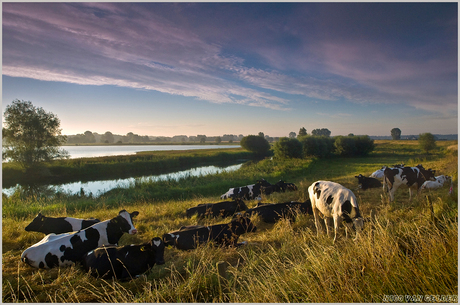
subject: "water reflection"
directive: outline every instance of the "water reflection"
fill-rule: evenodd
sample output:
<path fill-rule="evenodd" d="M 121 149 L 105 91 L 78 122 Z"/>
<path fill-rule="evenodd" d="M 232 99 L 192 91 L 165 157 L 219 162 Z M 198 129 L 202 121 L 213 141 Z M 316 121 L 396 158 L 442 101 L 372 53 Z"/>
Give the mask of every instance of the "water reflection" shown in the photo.
<path fill-rule="evenodd" d="M 14 187 L 3 189 L 2 192 L 8 196 L 12 196 L 15 192 L 22 196 L 53 197 L 62 194 L 88 196 L 92 196 L 97 197 L 114 188 L 127 188 L 135 184 L 146 182 L 152 182 L 168 180 L 177 180 L 189 177 L 203 176 L 220 173 L 224 171 L 229 172 L 239 169 L 243 165 L 242 163 L 225 167 L 209 166 L 203 166 L 167 174 L 136 177 L 121 179 L 104 180 L 84 182 L 79 182 L 56 185 L 39 185 L 35 184 L 27 185 L 18 185 Z"/>

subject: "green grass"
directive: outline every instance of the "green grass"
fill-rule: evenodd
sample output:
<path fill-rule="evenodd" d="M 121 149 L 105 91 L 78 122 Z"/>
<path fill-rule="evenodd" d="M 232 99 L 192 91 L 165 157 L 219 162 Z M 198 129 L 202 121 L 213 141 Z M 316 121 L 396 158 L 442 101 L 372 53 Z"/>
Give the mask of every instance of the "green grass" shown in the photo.
<path fill-rule="evenodd" d="M 425 157 L 410 141 L 376 141 L 377 147 L 374 153 L 364 158 L 344 158 L 292 160 L 266 160 L 244 166 L 236 172 L 157 183 L 137 183 L 128 189 L 119 189 L 109 192 L 100 198 L 81 196 L 63 196 L 59 198 L 23 198 L 17 195 L 3 200 L 2 242 L 2 302 L 230 302 L 234 303 L 291 302 L 383 302 L 385 295 L 458 295 L 458 162 L 456 142 L 438 142 L 439 151 Z M 93 278 L 81 270 L 80 266 L 42 270 L 32 268 L 19 261 L 22 251 L 42 238 L 43 234 L 23 231 L 39 210 L 49 216 L 95 217 L 101 219 L 113 218 L 121 208 L 141 213 L 134 220 L 139 233 L 133 236 L 123 235 L 120 245 L 143 242 L 184 225 L 226 223 L 231 219 L 186 219 L 185 210 L 200 203 L 217 202 L 228 187 L 245 185 L 263 177 L 272 183 L 280 179 L 296 183 L 300 189 L 296 192 L 278 193 L 263 198 L 266 203 L 308 199 L 307 187 L 316 180 L 331 180 L 342 184 L 355 192 L 364 217 L 370 219 L 371 209 L 376 216 L 365 225 L 363 233 L 357 241 L 343 237 L 334 244 L 327 236 L 317 237 L 313 217 L 308 215 L 298 215 L 295 222 L 281 221 L 275 224 L 265 224 L 256 216 L 251 218 L 258 227 L 257 232 L 242 235 L 240 239 L 250 242 L 246 246 L 238 248 L 223 248 L 206 245 L 191 251 L 180 251 L 171 247 L 165 250 L 166 265 L 154 267 L 144 276 L 129 282 L 106 281 Z M 409 202 L 407 188 L 398 189 L 395 202 L 389 204 L 381 189 L 357 190 L 356 174 L 368 175 L 383 165 L 390 165 L 402 162 L 411 166 L 419 163 L 437 170 L 437 174 L 453 175 L 454 193 L 448 195 L 448 187 L 423 193 Z M 219 280 L 217 265 L 221 260 L 228 263 L 226 280 Z M 252 208 L 256 203 L 248 200 L 247 205 Z"/>

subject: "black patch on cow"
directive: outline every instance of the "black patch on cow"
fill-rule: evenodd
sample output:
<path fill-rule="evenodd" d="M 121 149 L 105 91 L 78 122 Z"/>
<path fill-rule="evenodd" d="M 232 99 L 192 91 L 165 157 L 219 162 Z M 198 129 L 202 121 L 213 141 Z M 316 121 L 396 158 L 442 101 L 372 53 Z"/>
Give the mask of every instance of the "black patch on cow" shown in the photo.
<path fill-rule="evenodd" d="M 59 266 L 59 260 L 57 256 L 50 253 L 48 253 L 45 257 L 45 261 L 47 266 L 50 268 L 56 267 Z M 42 263 L 42 261 L 39 266 L 40 267 Z M 43 268 L 42 266 L 41 268 Z"/>
<path fill-rule="evenodd" d="M 327 197 L 326 202 L 329 206 L 333 201 L 333 198 L 331 195 Z"/>
<path fill-rule="evenodd" d="M 65 247 L 64 253 L 61 257 L 61 261 L 63 262 L 67 260 L 74 262 L 80 261 L 82 259 L 83 255 L 92 250 L 98 247 L 100 236 L 98 229 L 88 228 L 84 231 L 86 239 L 87 240 L 83 241 L 82 240 L 79 235 L 76 234 L 70 238 L 71 247 Z"/>
<path fill-rule="evenodd" d="M 45 268 L 45 266 L 43 262 L 40 262 L 39 264 L 39 268 Z"/>
<path fill-rule="evenodd" d="M 346 200 L 341 206 L 342 212 L 342 216 L 345 222 L 350 222 L 352 221 L 350 215 L 352 211 L 353 207 L 350 201 L 348 200 Z"/>
<path fill-rule="evenodd" d="M 90 219 L 88 220 L 83 220 L 82 222 L 81 229 L 85 229 L 101 221 L 97 219 Z"/>
<path fill-rule="evenodd" d="M 64 245 L 60 245 L 62 246 L 58 249 L 62 252 L 64 252 L 66 248 L 66 246 Z"/>

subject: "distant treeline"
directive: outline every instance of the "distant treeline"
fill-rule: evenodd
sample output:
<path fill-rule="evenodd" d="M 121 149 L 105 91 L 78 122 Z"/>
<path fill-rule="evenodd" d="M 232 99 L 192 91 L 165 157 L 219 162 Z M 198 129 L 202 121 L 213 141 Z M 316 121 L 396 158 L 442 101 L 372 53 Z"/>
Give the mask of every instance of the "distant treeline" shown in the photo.
<path fill-rule="evenodd" d="M 448 135 L 440 134 L 433 134 L 436 140 L 458 140 L 458 134 L 446 134 Z M 419 135 L 401 135 L 401 140 L 418 140 Z M 392 140 L 392 137 L 390 136 L 370 136 L 371 139 L 378 140 Z"/>

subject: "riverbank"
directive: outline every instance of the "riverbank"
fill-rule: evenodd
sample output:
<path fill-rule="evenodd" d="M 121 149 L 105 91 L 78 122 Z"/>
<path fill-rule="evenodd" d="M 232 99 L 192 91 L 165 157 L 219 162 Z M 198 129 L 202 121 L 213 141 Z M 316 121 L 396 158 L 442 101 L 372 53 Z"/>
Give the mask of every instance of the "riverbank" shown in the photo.
<path fill-rule="evenodd" d="M 140 152 L 133 155 L 128 155 L 58 160 L 44 164 L 39 170 L 33 173 L 26 173 L 17 163 L 4 163 L 2 167 L 2 187 L 6 188 L 14 186 L 17 184 L 57 184 L 74 182 L 79 181 L 87 181 L 122 178 L 151 174 L 161 174 L 173 171 L 189 168 L 193 166 L 212 165 L 225 165 L 234 161 L 244 159 L 253 159 L 253 154 L 241 148 L 230 148 L 228 149 L 218 149 L 160 151 Z"/>

